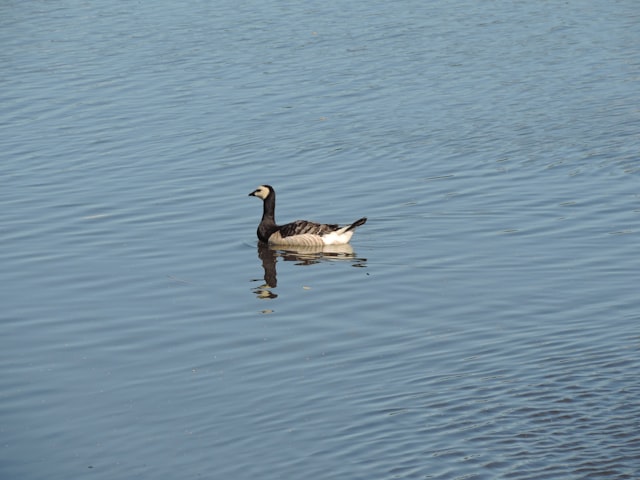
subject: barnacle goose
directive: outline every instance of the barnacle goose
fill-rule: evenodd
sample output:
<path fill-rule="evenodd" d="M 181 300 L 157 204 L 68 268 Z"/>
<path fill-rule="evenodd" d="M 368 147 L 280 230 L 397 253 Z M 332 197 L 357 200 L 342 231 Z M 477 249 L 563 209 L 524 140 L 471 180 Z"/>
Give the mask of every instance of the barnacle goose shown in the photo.
<path fill-rule="evenodd" d="M 347 244 L 353 235 L 355 228 L 364 224 L 368 218 L 364 217 L 346 226 L 341 226 L 334 224 L 321 224 L 303 220 L 299 220 L 283 225 L 277 225 L 275 221 L 275 207 L 276 193 L 271 185 L 262 185 L 248 195 L 255 196 L 263 200 L 263 215 L 257 230 L 257 235 L 260 241 L 273 245 L 290 246 L 309 246 L 340 245 Z"/>

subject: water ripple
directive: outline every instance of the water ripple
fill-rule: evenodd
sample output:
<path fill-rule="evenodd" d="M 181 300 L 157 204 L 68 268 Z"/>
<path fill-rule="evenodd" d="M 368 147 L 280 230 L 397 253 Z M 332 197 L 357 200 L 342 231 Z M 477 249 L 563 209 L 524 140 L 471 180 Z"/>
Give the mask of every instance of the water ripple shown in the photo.
<path fill-rule="evenodd" d="M 370 478 L 638 478 L 639 413 L 637 373 L 640 359 L 637 154 L 640 150 L 636 2 L 583 4 L 570 0 L 560 9 L 545 3 L 405 2 L 296 5 L 272 2 L 117 3 L 113 2 L 1 2 L 2 75 L 0 130 L 2 304 L 0 477 L 20 479 L 93 477 Z M 255 234 L 261 211 L 245 194 L 261 182 L 278 185 L 278 219 L 344 222 L 365 214 L 369 219 L 346 251 L 296 252 L 257 248 Z"/>

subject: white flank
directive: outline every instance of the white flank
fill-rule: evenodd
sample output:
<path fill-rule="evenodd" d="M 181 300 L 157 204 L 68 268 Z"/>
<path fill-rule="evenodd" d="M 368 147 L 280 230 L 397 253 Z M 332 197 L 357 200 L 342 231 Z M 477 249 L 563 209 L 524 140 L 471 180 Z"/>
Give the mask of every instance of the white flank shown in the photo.
<path fill-rule="evenodd" d="M 284 237 L 281 236 L 280 232 L 275 232 L 269 239 L 269 245 L 294 246 L 320 246 L 324 245 L 323 238 L 318 235 L 308 234 L 303 234 Z"/>
<path fill-rule="evenodd" d="M 269 244 L 275 246 L 279 245 L 284 246 L 312 246 L 335 245 L 343 245 L 349 242 L 354 232 L 353 230 L 344 232 L 349 227 L 344 227 L 338 230 L 321 236 L 313 234 L 302 234 L 285 237 L 283 238 L 278 231 L 269 238 Z"/>

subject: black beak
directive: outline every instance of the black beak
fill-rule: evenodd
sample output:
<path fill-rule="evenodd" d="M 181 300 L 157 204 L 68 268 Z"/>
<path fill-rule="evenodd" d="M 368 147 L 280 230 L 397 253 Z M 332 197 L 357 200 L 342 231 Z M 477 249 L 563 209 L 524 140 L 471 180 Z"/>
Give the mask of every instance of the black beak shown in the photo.
<path fill-rule="evenodd" d="M 250 193 L 249 192 L 248 196 L 255 196 L 256 191 L 254 191 Z"/>

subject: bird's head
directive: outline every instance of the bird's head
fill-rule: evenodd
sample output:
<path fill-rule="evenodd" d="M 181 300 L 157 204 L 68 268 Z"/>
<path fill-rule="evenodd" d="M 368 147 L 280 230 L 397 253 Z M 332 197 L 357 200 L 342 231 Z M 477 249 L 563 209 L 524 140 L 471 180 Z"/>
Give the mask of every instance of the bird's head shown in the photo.
<path fill-rule="evenodd" d="M 269 185 L 262 185 L 257 188 L 257 189 L 250 193 L 249 192 L 249 196 L 255 196 L 260 198 L 263 200 L 267 199 L 266 198 L 274 193 L 274 188 Z"/>

